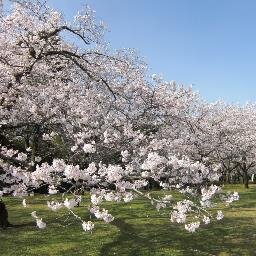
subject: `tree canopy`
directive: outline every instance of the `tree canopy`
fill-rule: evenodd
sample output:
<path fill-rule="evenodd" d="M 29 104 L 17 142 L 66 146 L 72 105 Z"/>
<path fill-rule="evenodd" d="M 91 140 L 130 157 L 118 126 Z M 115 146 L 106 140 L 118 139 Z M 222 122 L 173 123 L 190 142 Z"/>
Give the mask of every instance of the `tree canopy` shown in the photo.
<path fill-rule="evenodd" d="M 255 165 L 255 123 L 256 109 L 254 103 L 243 106 L 231 105 L 221 102 L 211 104 L 204 102 L 192 88 L 166 81 L 157 75 L 148 76 L 147 66 L 134 50 L 112 50 L 104 40 L 105 25 L 96 20 L 93 11 L 88 7 L 78 13 L 72 22 L 66 21 L 60 13 L 51 9 L 44 1 L 13 1 L 13 6 L 9 13 L 1 17 L 0 26 L 0 179 L 0 195 L 10 194 L 23 197 L 45 188 L 49 194 L 63 193 L 63 201 L 48 201 L 49 209 L 55 211 L 64 207 L 80 221 L 84 230 L 89 231 L 95 227 L 92 221 L 83 219 L 75 213 L 74 208 L 81 200 L 81 194 L 86 190 L 90 191 L 91 199 L 90 214 L 108 223 L 115 217 L 100 205 L 105 201 L 120 202 L 128 202 L 140 196 L 148 198 L 157 210 L 169 209 L 171 222 L 183 223 L 188 231 L 193 232 L 202 224 L 209 224 L 211 220 L 223 218 L 223 213 L 209 211 L 217 202 L 228 204 L 240 197 L 236 192 L 225 194 L 221 193 L 220 180 L 235 172 L 243 176 L 246 185 Z M 163 197 L 154 197 L 147 188 L 156 186 L 164 191 Z M 39 228 L 46 228 L 46 223 L 33 211 L 32 216 L 36 221 Z M 73 198 L 66 197 L 66 193 L 73 193 Z"/>

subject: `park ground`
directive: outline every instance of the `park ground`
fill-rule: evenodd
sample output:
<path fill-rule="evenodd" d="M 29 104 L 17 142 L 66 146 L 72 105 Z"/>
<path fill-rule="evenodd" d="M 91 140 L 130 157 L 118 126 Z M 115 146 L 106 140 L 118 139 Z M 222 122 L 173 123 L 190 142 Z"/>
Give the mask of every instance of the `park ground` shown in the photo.
<path fill-rule="evenodd" d="M 256 185 L 251 185 L 249 189 L 245 189 L 240 185 L 228 185 L 223 189 L 231 191 L 238 191 L 241 199 L 227 208 L 222 208 L 225 218 L 219 222 L 202 227 L 195 234 L 187 233 L 182 225 L 172 224 L 166 214 L 159 213 L 151 206 L 150 202 L 143 199 L 137 199 L 131 203 L 110 204 L 106 206 L 116 218 L 111 224 L 105 224 L 100 221 L 96 221 L 95 228 L 92 233 L 86 233 L 81 229 L 81 224 L 69 216 L 63 214 L 62 210 L 58 213 L 49 211 L 45 203 L 50 198 L 43 195 L 28 198 L 28 207 L 24 209 L 19 198 L 3 198 L 9 210 L 9 221 L 15 225 L 6 230 L 0 229 L 0 256 L 70 256 L 77 255 L 94 256 L 98 255 L 107 256 L 121 255 L 139 256 L 192 255 L 218 255 L 223 256 L 232 255 L 256 255 Z M 42 216 L 47 225 L 46 229 L 39 231 L 29 213 L 36 210 L 39 217 Z M 74 209 L 85 219 L 89 218 L 87 207 L 85 203 L 80 207 Z M 86 195 L 84 201 L 89 201 Z"/>

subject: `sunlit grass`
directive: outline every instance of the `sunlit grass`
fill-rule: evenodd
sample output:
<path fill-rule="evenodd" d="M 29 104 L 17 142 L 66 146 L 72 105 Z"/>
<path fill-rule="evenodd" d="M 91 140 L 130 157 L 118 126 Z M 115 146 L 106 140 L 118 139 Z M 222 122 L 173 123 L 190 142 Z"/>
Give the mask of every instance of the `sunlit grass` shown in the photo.
<path fill-rule="evenodd" d="M 149 202 L 143 199 L 136 200 L 132 203 L 108 204 L 107 206 L 116 219 L 110 224 L 105 224 L 100 221 L 96 221 L 95 229 L 92 234 L 83 232 L 81 224 L 72 217 L 66 222 L 67 215 L 62 217 L 61 213 L 54 213 L 48 210 L 45 203 L 49 198 L 41 195 L 33 198 L 28 198 L 28 208 L 22 208 L 21 199 L 13 198 L 4 198 L 9 210 L 10 222 L 16 226 L 4 230 L 0 229 L 0 256 L 18 256 L 77 255 L 143 255 L 175 255 L 256 255 L 256 185 L 251 185 L 250 189 L 246 190 L 241 186 L 234 185 L 224 188 L 228 190 L 237 190 L 240 194 L 241 200 L 235 203 L 231 207 L 224 209 L 225 218 L 221 221 L 201 228 L 194 234 L 187 233 L 182 226 L 170 223 L 168 216 L 158 213 Z M 48 227 L 44 230 L 40 230 L 35 227 L 35 223 L 29 214 L 35 210 L 46 222 Z M 74 210 L 85 219 L 89 218 L 86 203 Z M 85 196 L 84 201 L 88 200 Z"/>

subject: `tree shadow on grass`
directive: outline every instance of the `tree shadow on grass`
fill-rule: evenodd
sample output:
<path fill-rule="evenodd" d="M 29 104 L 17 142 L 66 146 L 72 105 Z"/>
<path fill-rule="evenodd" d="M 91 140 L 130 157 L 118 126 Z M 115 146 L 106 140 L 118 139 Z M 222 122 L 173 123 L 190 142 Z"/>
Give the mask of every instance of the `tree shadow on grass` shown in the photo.
<path fill-rule="evenodd" d="M 112 224 L 120 230 L 118 235 L 113 242 L 108 243 L 102 246 L 100 253 L 101 256 L 116 255 L 150 255 L 166 256 L 169 255 L 212 255 L 256 255 L 256 224 L 252 225 L 253 218 L 226 218 L 226 220 L 202 228 L 193 234 L 186 232 L 181 226 L 170 224 L 155 224 L 151 223 L 137 224 L 129 224 L 123 220 L 117 218 Z"/>
<path fill-rule="evenodd" d="M 35 227 L 35 221 L 33 222 L 28 222 L 24 223 L 14 224 L 11 223 L 11 226 L 7 227 L 10 228 L 16 228 L 31 227 Z"/>
<path fill-rule="evenodd" d="M 27 227 L 33 227 L 37 226 L 35 224 L 35 222 L 27 222 L 25 223 L 21 223 L 17 224 L 17 223 L 15 224 L 11 223 L 10 222 L 6 228 L 0 228 L 1 231 L 8 230 L 12 229 L 11 230 Z"/>
<path fill-rule="evenodd" d="M 140 249 L 144 249 L 145 251 L 145 245 L 147 245 L 147 250 L 151 253 L 153 253 L 149 255 L 154 255 L 154 248 L 149 242 L 146 237 L 143 237 L 138 234 L 137 230 L 133 228 L 133 226 L 125 222 L 124 220 L 120 219 L 115 219 L 111 224 L 117 227 L 119 231 L 119 234 L 113 242 L 104 245 L 101 249 L 100 254 L 101 256 L 114 255 L 130 255 L 132 256 L 141 255 Z M 121 246 L 123 248 L 120 248 L 120 244 Z"/>

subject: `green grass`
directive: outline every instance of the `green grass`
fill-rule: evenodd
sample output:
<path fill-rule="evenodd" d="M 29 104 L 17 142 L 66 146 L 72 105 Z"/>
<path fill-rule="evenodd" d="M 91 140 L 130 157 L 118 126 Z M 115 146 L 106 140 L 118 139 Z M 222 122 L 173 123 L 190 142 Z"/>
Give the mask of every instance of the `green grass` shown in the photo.
<path fill-rule="evenodd" d="M 235 203 L 233 203 L 231 207 L 224 209 L 225 218 L 221 221 L 199 229 L 196 233 L 192 234 L 185 231 L 183 226 L 172 224 L 166 215 L 162 215 L 152 208 L 149 201 L 141 199 L 136 200 L 132 203 L 109 204 L 108 207 L 115 217 L 115 221 L 110 224 L 105 224 L 100 221 L 96 221 L 95 229 L 92 234 L 83 232 L 80 223 L 71 218 L 68 222 L 73 224 L 65 227 L 65 218 L 59 213 L 50 212 L 45 205 L 48 198 L 44 196 L 38 196 L 27 199 L 34 202 L 26 208 L 21 207 L 21 199 L 13 198 L 4 198 L 9 210 L 9 221 L 16 225 L 6 230 L 0 229 L 0 256 L 36 256 L 59 255 L 63 256 L 82 255 L 86 255 L 90 256 L 99 255 L 105 256 L 110 255 L 132 255 L 130 256 L 143 255 L 161 256 L 168 255 L 220 255 L 224 256 L 229 255 L 256 255 L 256 185 L 251 185 L 250 189 L 246 190 L 236 185 L 225 188 L 231 190 L 237 190 L 240 194 L 241 200 Z M 38 230 L 30 214 L 34 209 L 47 223 L 47 228 L 43 230 Z M 88 219 L 87 206 L 83 206 L 74 209 L 83 217 Z"/>

